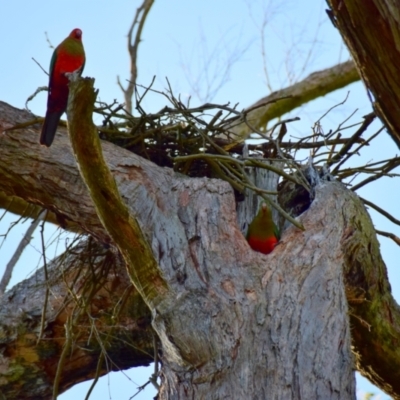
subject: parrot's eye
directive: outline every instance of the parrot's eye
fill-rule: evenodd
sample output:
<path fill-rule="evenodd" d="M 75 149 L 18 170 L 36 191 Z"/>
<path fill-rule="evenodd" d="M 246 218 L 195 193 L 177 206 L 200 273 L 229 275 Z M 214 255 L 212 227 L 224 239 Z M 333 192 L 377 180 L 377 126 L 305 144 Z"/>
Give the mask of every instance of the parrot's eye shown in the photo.
<path fill-rule="evenodd" d="M 82 34 L 82 31 L 80 29 L 76 29 L 75 32 L 75 36 L 77 39 L 81 38 Z"/>

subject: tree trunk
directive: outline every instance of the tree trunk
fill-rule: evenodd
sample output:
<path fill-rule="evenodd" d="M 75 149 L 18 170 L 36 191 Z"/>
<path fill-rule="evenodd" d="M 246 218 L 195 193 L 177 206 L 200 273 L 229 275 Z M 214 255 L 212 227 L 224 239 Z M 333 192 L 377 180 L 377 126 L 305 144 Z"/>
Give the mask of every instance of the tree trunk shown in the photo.
<path fill-rule="evenodd" d="M 400 102 L 400 82 L 398 78 L 398 62 L 400 55 L 400 14 L 398 1 L 392 0 L 329 0 L 331 18 L 334 24 L 339 30 L 353 57 L 360 75 L 366 87 L 375 111 L 384 123 L 395 142 L 400 148 L 400 115 L 398 111 L 398 106 Z"/>
<path fill-rule="evenodd" d="M 217 180 L 193 179 L 177 176 L 170 170 L 160 168 L 108 143 L 103 143 L 103 150 L 124 200 L 144 231 L 167 286 L 168 294 L 160 290 L 156 298 L 146 298 L 153 318 L 152 323 L 160 339 L 162 351 L 162 382 L 160 398 L 314 398 L 354 398 L 354 378 L 350 348 L 350 333 L 343 281 L 341 243 L 345 219 L 336 217 L 350 193 L 337 184 L 325 184 L 317 189 L 317 197 L 309 211 L 301 217 L 305 232 L 293 227 L 284 232 L 281 244 L 267 257 L 251 250 L 237 226 L 233 192 L 227 183 Z M 106 232 L 97 218 L 95 210 L 75 167 L 66 136 L 57 135 L 57 141 L 50 151 L 34 144 L 38 138 L 28 131 L 22 137 L 21 132 L 6 133 L 3 139 L 1 169 L 3 176 L 2 190 L 14 195 L 22 195 L 50 207 L 65 218 L 79 223 L 84 231 L 114 246 L 113 238 Z M 17 145 L 21 156 L 11 168 L 7 160 Z M 133 282 L 138 283 L 134 264 L 127 268 Z M 34 176 L 26 170 L 38 172 Z M 27 177 L 17 181 L 16 176 Z"/>
<path fill-rule="evenodd" d="M 349 348 L 350 332 L 347 314 L 347 304 L 343 287 L 341 240 L 345 223 L 345 216 L 337 217 L 346 199 L 342 194 L 343 189 L 338 184 L 323 184 L 317 190 L 317 198 L 301 219 L 307 231 L 302 232 L 295 228 L 289 228 L 284 234 L 281 244 L 267 257 L 250 251 L 241 252 L 239 259 L 234 249 L 224 243 L 218 244 L 225 247 L 223 260 L 211 258 L 208 263 L 208 278 L 204 289 L 194 297 L 188 293 L 169 313 L 155 319 L 156 324 L 165 327 L 177 326 L 180 333 L 178 342 L 172 342 L 176 355 L 165 352 L 161 398 L 235 398 L 270 399 L 326 398 L 349 399 L 354 398 L 354 375 L 352 371 L 352 358 Z M 182 327 L 195 327 L 195 331 L 188 337 L 182 333 Z M 168 334 L 175 338 L 178 332 L 168 330 Z M 325 206 L 332 211 L 327 214 Z"/>

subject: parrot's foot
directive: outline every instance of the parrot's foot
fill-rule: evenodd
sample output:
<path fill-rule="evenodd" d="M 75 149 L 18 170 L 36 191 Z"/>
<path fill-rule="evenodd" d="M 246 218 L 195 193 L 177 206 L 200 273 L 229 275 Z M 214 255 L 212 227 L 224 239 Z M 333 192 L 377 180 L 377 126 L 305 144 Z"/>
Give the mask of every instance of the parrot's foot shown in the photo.
<path fill-rule="evenodd" d="M 81 74 L 83 69 L 82 67 L 72 72 L 65 72 L 65 76 L 69 79 L 70 82 L 74 82 L 77 81 Z"/>

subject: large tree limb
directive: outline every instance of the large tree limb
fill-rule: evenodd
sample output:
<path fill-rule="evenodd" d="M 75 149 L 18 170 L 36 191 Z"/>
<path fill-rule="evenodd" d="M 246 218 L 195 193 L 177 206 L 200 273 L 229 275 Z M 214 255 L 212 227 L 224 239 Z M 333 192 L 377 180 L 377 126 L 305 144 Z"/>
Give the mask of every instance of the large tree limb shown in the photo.
<path fill-rule="evenodd" d="M 400 148 L 400 116 L 399 112 L 400 96 L 400 85 L 397 66 L 400 55 L 400 18 L 398 2 L 393 0 L 327 0 L 330 6 L 333 22 L 339 30 L 355 61 L 358 70 L 368 90 L 373 96 L 372 102 L 374 109 L 385 125 L 396 143 Z"/>
<path fill-rule="evenodd" d="M 247 113 L 247 120 L 251 126 L 257 129 L 261 129 L 266 126 L 269 121 L 278 118 L 308 102 L 316 99 L 336 90 L 344 87 L 360 79 L 358 72 L 352 60 L 334 66 L 330 68 L 310 74 L 307 78 L 293 85 L 273 93 L 261 99 L 248 108 L 253 110 Z M 229 128 L 229 131 L 236 135 L 243 137 L 247 137 L 252 131 L 250 127 L 244 122 Z M 263 104 L 266 106 L 258 107 Z"/>

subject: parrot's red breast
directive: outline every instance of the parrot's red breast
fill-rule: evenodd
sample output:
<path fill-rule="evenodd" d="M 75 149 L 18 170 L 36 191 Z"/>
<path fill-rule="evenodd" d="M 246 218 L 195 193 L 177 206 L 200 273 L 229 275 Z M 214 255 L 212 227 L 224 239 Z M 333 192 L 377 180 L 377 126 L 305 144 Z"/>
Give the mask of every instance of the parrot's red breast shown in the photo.
<path fill-rule="evenodd" d="M 80 73 L 82 72 L 85 64 L 85 54 L 82 42 L 82 31 L 79 29 L 74 29 L 70 34 L 54 51 L 50 64 L 49 89 L 46 114 L 40 138 L 40 143 L 49 147 L 53 141 L 61 115 L 64 113 L 67 107 L 69 91 L 69 79 L 65 74 L 78 71 Z"/>
<path fill-rule="evenodd" d="M 264 254 L 269 254 L 274 249 L 280 238 L 280 233 L 272 218 L 272 214 L 270 209 L 265 202 L 263 203 L 260 208 L 259 212 L 250 224 L 247 233 L 246 238 L 251 248 L 256 251 L 260 252 Z"/>
<path fill-rule="evenodd" d="M 261 238 L 254 237 L 250 237 L 247 239 L 250 246 L 253 250 L 260 252 L 264 254 L 269 254 L 275 247 L 278 242 L 278 239 L 274 236 L 272 237 L 263 239 Z"/>

